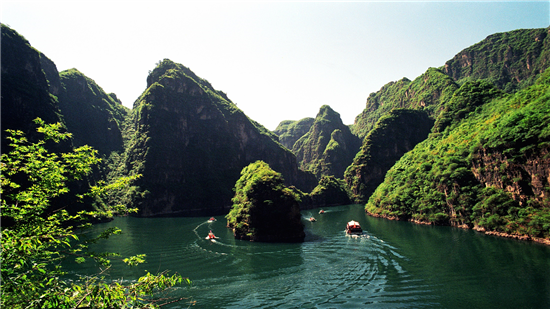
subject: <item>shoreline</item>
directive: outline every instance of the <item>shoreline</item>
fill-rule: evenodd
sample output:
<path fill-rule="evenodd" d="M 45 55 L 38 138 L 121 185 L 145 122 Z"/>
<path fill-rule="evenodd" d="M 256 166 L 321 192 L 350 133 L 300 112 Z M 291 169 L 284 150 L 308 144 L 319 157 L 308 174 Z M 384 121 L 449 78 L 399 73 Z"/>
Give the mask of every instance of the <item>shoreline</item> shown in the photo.
<path fill-rule="evenodd" d="M 447 224 L 439 225 L 440 226 L 444 226 L 455 227 L 463 229 L 471 229 L 477 232 L 487 235 L 495 236 L 505 238 L 509 238 L 518 240 L 523 241 L 529 241 L 539 243 L 545 245 L 550 246 L 550 239 L 535 237 L 527 235 L 511 234 L 503 232 L 493 231 L 487 231 L 484 227 L 475 226 L 471 227 L 466 224 L 458 225 Z M 371 213 L 372 212 L 365 211 L 367 215 L 374 217 L 379 218 L 395 221 L 406 221 L 421 225 L 431 225 L 435 226 L 438 225 L 431 222 L 423 221 L 410 218 L 404 218 L 394 217 Z"/>

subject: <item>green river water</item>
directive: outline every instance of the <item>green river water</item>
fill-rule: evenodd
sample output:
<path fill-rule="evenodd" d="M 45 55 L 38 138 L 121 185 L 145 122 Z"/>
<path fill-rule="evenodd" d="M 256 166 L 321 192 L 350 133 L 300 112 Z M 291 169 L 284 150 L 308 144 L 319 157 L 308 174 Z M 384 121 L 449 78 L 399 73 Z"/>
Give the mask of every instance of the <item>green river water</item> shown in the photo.
<path fill-rule="evenodd" d="M 99 251 L 117 252 L 124 256 L 146 253 L 148 263 L 132 268 L 114 263 L 114 267 L 106 273 L 106 280 L 122 278 L 129 283 L 144 275 L 145 270 L 155 273 L 168 270 L 190 278 L 194 284 L 176 288 L 176 295 L 190 298 L 186 301 L 174 304 L 170 308 L 464 308 L 550 308 L 550 247 L 540 244 L 488 236 L 469 230 L 447 227 L 425 226 L 370 217 L 365 215 L 362 204 L 326 208 L 326 214 L 318 214 L 318 209 L 302 211 L 306 232 L 305 242 L 297 244 L 270 244 L 235 240 L 223 216 L 217 216 L 217 222 L 208 223 L 206 218 L 142 218 L 124 217 L 93 227 L 98 231 L 115 225 L 124 231 L 93 248 Z M 70 277 L 97 273 L 98 267 L 90 262 L 82 265 L 70 264 Z M 358 238 L 346 236 L 344 229 L 349 220 L 359 221 L 365 232 Z M 215 242 L 204 239 L 211 229 L 218 238 Z M 315 216 L 318 222 L 310 222 L 305 219 L 311 216 Z M 188 301 L 196 302 L 192 307 Z"/>

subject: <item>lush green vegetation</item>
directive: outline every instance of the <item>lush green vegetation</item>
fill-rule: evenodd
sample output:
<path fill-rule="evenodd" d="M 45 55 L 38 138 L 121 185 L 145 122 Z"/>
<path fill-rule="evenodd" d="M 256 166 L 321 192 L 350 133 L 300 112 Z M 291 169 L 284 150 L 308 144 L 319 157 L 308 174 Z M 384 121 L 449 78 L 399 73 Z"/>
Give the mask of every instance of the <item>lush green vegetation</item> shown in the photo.
<path fill-rule="evenodd" d="M 308 132 L 297 140 L 294 145 L 292 151 L 295 153 L 301 169 L 312 172 L 319 180 L 322 176 L 329 175 L 333 175 L 337 177 L 342 177 L 346 168 L 351 162 L 360 145 L 359 139 L 353 135 L 347 126 L 343 124 L 339 114 L 327 105 L 321 106 L 321 108 Z"/>
<path fill-rule="evenodd" d="M 1 276 L 2 282 L 1 307 L 6 308 L 142 308 L 152 308 L 167 301 L 163 294 L 171 287 L 184 281 L 180 275 L 169 276 L 164 273 L 157 275 L 147 273 L 135 283 L 127 284 L 115 280 L 110 283 L 103 281 L 100 274 L 75 281 L 62 280 L 64 273 L 60 261 L 73 257 L 79 263 L 91 258 L 104 268 L 109 267 L 111 259 L 120 258 L 115 253 L 97 253 L 90 251 L 89 245 L 120 232 L 118 228 L 109 229 L 91 239 L 84 231 L 90 225 L 89 220 L 134 212 L 123 205 L 113 205 L 101 211 L 80 211 L 76 213 L 69 212 L 72 206 L 52 202 L 69 194 L 68 183 L 79 180 L 91 171 L 93 165 L 100 161 L 95 150 L 88 146 L 82 146 L 65 153 L 51 153 L 45 147 L 46 142 L 57 142 L 70 138 L 70 133 L 60 133 L 61 124 L 46 124 L 37 118 L 38 132 L 44 135 L 42 140 L 30 143 L 21 131 L 9 130 L 8 135 L 13 150 L 1 156 L 1 211 L 2 227 Z M 136 177 L 126 177 L 107 186 L 92 186 L 89 192 L 78 198 L 97 197 L 112 188 L 125 186 Z M 130 266 L 144 262 L 145 256 L 139 255 L 122 259 Z"/>
<path fill-rule="evenodd" d="M 331 175 L 332 176 L 324 176 L 320 179 L 319 183 L 309 195 L 311 197 L 312 203 L 314 207 L 322 207 L 338 205 L 346 205 L 351 203 L 350 196 L 350 191 L 349 193 L 345 181 L 336 177 Z"/>
<path fill-rule="evenodd" d="M 276 241 L 289 242 L 302 241 L 305 236 L 298 202 L 299 198 L 293 191 L 285 186 L 282 175 L 272 170 L 268 164 L 262 161 L 257 161 L 242 169 L 241 176 L 234 186 L 235 194 L 232 200 L 234 205 L 227 216 L 228 227 L 233 228 L 235 237 L 242 239 L 248 239 L 256 241 Z"/>
<path fill-rule="evenodd" d="M 73 135 L 74 144 L 77 146 L 84 145 L 90 145 L 99 151 L 102 155 L 107 156 L 113 151 L 122 151 L 123 141 L 122 143 L 121 128 L 122 124 L 128 113 L 128 109 L 123 106 L 116 98 L 113 94 L 108 94 L 91 79 L 86 76 L 76 69 L 70 69 L 59 73 L 60 81 L 63 88 L 59 96 L 59 108 L 64 117 L 68 129 Z"/>
<path fill-rule="evenodd" d="M 430 68 L 424 73 L 411 82 L 408 78 L 404 78 L 396 82 L 391 82 L 382 87 L 378 92 L 370 94 L 367 100 L 366 108 L 361 114 L 356 117 L 355 122 L 352 128 L 353 133 L 363 139 L 372 130 L 380 118 L 394 109 L 401 108 L 422 110 L 428 113 L 429 116 L 436 117 L 442 109 L 442 103 L 448 101 L 459 86 L 452 79 L 438 69 Z"/>
<path fill-rule="evenodd" d="M 466 82 L 445 105 L 442 115 L 429 138 L 416 146 L 414 150 L 404 155 L 388 172 L 384 181 L 369 199 L 365 209 L 371 214 L 430 223 L 473 226 L 486 230 L 533 237 L 550 237 L 550 218 L 548 173 L 550 136 L 550 70 L 547 70 L 535 85 L 511 95 L 505 95 L 486 81 Z"/>
<path fill-rule="evenodd" d="M 428 135 L 433 125 L 433 120 L 429 118 L 426 111 L 406 109 L 394 109 L 380 118 L 372 131 L 366 136 L 360 149 L 356 155 L 352 163 L 346 170 L 344 178 L 352 195 L 352 200 L 356 203 L 365 203 L 369 197 L 383 180 L 386 173 L 406 152 L 411 150 L 418 143 L 424 140 Z"/>
<path fill-rule="evenodd" d="M 469 80 L 485 79 L 506 92 L 511 93 L 531 85 L 536 81 L 537 75 L 545 70 L 550 65 L 550 57 L 548 28 L 539 29 L 525 29 L 493 34 L 480 42 L 463 50 L 445 64 L 444 69 L 445 73 L 452 77 L 461 84 Z"/>
<path fill-rule="evenodd" d="M 289 149 L 293 149 L 295 142 L 309 131 L 315 119 L 308 117 L 297 121 L 286 120 L 281 122 L 274 131 L 274 132 L 279 138 L 280 143 Z"/>

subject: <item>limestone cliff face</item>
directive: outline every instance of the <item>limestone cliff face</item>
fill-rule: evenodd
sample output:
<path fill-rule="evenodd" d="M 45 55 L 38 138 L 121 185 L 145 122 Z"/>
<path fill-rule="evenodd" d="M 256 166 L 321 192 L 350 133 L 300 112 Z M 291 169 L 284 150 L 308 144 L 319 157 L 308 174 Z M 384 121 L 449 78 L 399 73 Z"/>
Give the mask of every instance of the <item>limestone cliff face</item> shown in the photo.
<path fill-rule="evenodd" d="M 360 150 L 345 173 L 345 180 L 349 188 L 356 203 L 365 203 L 377 187 L 383 181 L 387 171 L 408 151 L 412 150 L 415 145 L 427 138 L 433 125 L 433 120 L 429 118 L 426 112 L 414 110 L 397 109 L 392 111 L 387 115 L 381 118 L 374 128 L 364 140 Z"/>
<path fill-rule="evenodd" d="M 60 73 L 60 80 L 61 90 L 59 96 L 59 103 L 61 112 L 64 116 L 67 124 L 68 130 L 73 134 L 75 146 L 88 145 L 92 146 L 102 154 L 107 156 L 113 151 L 123 151 L 123 145 L 121 129 L 122 123 L 129 112 L 124 106 L 110 95 L 106 94 L 94 81 L 75 69 L 70 69 Z"/>
<path fill-rule="evenodd" d="M 533 83 L 536 76 L 544 71 L 550 63 L 550 27 L 540 29 L 526 29 L 494 34 L 489 36 L 481 42 L 463 50 L 445 64 L 444 72 L 456 80 L 468 79 L 487 79 L 498 87 L 508 92 L 523 88 Z"/>
<path fill-rule="evenodd" d="M 550 198 L 550 147 L 546 146 L 540 149 L 536 148 L 523 155 L 519 158 L 513 158 L 495 149 L 482 149 L 478 150 L 472 161 L 472 170 L 477 180 L 486 187 L 494 187 L 509 192 L 514 200 L 518 202 L 520 206 L 525 207 L 530 199 L 542 204 Z"/>
<path fill-rule="evenodd" d="M 40 116 L 46 123 L 64 122 L 59 113 L 59 106 L 56 98 L 50 94 L 46 77 L 42 69 L 39 52 L 30 46 L 28 41 L 14 30 L 2 24 L 1 29 L 1 77 L 2 89 L 1 96 L 2 108 L 1 123 L 2 137 L 6 129 L 15 129 L 23 131 L 31 140 L 39 136 L 36 132 L 36 127 L 32 120 Z M 6 151 L 8 148 L 6 139 L 2 138 L 2 152 Z M 58 145 L 66 150 L 70 143 Z"/>
<path fill-rule="evenodd" d="M 317 177 L 333 175 L 341 179 L 346 168 L 352 161 L 360 146 L 360 142 L 358 138 L 352 134 L 349 128 L 343 124 L 339 114 L 327 105 L 323 105 L 320 109 L 309 131 L 299 139 L 294 145 L 292 150 L 296 155 L 301 169 L 314 173 Z"/>
<path fill-rule="evenodd" d="M 308 132 L 313 124 L 315 119 L 308 117 L 297 121 L 287 120 L 281 122 L 277 127 L 274 132 L 275 134 L 279 136 L 279 142 L 289 149 L 292 149 L 296 141 Z"/>
<path fill-rule="evenodd" d="M 135 103 L 132 116 L 132 125 L 135 132 L 129 141 L 127 165 L 136 172 L 144 174 L 138 184 L 144 192 L 141 198 L 136 198 L 135 203 L 139 208 L 141 216 L 178 215 L 191 215 L 223 213 L 231 206 L 232 189 L 239 176 L 241 169 L 250 163 L 259 160 L 267 162 L 274 170 L 283 174 L 287 184 L 292 184 L 307 190 L 313 187 L 312 177 L 298 170 L 295 156 L 275 140 L 276 136 L 263 127 L 251 120 L 222 93 L 216 90 L 206 81 L 198 77 L 187 68 L 165 59 L 149 76 L 147 89 Z"/>

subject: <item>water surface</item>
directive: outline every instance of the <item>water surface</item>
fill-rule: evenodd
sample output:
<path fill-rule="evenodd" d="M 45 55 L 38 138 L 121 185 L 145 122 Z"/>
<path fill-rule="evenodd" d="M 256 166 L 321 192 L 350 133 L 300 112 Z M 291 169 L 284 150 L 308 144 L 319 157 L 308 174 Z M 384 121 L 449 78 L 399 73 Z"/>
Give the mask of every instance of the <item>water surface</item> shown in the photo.
<path fill-rule="evenodd" d="M 306 229 L 306 242 L 298 244 L 272 244 L 235 240 L 223 216 L 218 216 L 216 222 L 208 223 L 206 218 L 141 218 L 125 217 L 93 227 L 97 231 L 113 226 L 121 228 L 124 232 L 93 248 L 98 250 L 117 252 L 124 256 L 147 253 L 147 263 L 133 268 L 116 263 L 107 273 L 107 279 L 123 278 L 130 282 L 144 275 L 145 270 L 155 273 L 166 270 L 178 273 L 193 280 L 192 287 L 179 287 L 175 293 L 196 302 L 194 308 L 550 308 L 550 247 L 539 244 L 495 237 L 455 228 L 416 225 L 408 222 L 399 222 L 365 216 L 362 204 L 327 208 L 325 214 L 317 214 L 318 210 L 306 210 L 302 212 Z M 71 276 L 96 273 L 98 269 L 92 262 L 81 265 L 70 264 Z M 351 220 L 359 221 L 365 233 L 357 238 L 346 236 L 344 230 L 346 223 Z M 218 238 L 215 242 L 204 239 L 211 229 Z M 171 308 L 186 308 L 190 305 L 182 301 Z M 317 222 L 306 221 L 311 216 L 316 217 Z"/>

